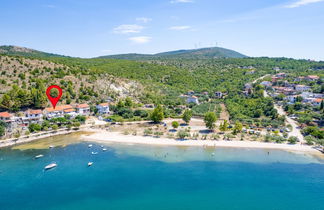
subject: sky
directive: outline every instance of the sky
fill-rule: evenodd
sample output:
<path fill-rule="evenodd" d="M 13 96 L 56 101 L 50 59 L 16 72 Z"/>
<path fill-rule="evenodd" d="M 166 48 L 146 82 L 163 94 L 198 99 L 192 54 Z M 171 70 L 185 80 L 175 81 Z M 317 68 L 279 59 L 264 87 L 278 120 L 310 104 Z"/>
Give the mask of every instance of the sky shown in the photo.
<path fill-rule="evenodd" d="M 192 0 L 27 0 L 0 0 L 0 45 L 15 45 L 64 55 L 89 58 L 98 56 L 125 53 L 154 53 L 182 49 L 191 49 L 216 46 L 231 49 L 249 56 L 287 57 L 302 59 L 324 60 L 324 0 Z"/>

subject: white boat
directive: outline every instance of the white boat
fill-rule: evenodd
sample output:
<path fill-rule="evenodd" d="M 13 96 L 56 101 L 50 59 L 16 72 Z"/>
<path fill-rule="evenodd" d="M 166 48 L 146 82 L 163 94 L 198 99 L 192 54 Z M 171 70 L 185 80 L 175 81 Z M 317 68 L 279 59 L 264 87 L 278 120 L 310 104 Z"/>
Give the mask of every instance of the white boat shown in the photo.
<path fill-rule="evenodd" d="M 35 155 L 35 159 L 36 159 L 44 157 L 45 156 L 41 154 L 36 156 Z"/>
<path fill-rule="evenodd" d="M 105 148 L 101 149 L 104 151 L 107 151 L 107 149 Z"/>
<path fill-rule="evenodd" d="M 105 146 L 101 145 L 101 149 L 102 148 Z"/>
<path fill-rule="evenodd" d="M 88 148 L 90 148 L 94 145 L 90 144 L 89 143 Z"/>
<path fill-rule="evenodd" d="M 49 148 L 54 148 L 54 146 L 52 145 L 50 145 Z"/>
<path fill-rule="evenodd" d="M 52 163 L 46 166 L 45 167 L 44 169 L 47 170 L 57 167 L 57 164 L 56 163 Z"/>
<path fill-rule="evenodd" d="M 94 162 L 88 162 L 88 167 L 90 167 L 93 163 Z"/>
<path fill-rule="evenodd" d="M 97 155 L 99 153 L 97 152 L 92 152 L 91 154 L 93 155 Z"/>

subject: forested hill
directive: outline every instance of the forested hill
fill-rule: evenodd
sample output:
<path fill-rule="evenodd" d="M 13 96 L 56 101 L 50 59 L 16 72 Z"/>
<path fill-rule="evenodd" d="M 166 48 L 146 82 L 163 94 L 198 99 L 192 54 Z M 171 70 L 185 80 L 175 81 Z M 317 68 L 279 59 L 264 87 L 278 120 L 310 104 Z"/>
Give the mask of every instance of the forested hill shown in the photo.
<path fill-rule="evenodd" d="M 8 45 L 3 45 L 5 46 L 0 46 L 0 54 L 7 55 L 17 56 L 34 57 L 42 58 L 51 57 L 68 57 L 66 56 L 50 53 L 48 53 L 32 49 L 23 47 Z"/>
<path fill-rule="evenodd" d="M 135 60 L 168 59 L 201 59 L 222 58 L 241 58 L 248 57 L 236 51 L 235 51 L 223 48 L 215 47 L 211 48 L 203 48 L 199 49 L 183 50 L 172 51 L 154 54 L 138 54 L 134 53 L 128 54 L 122 54 L 116 55 L 102 56 L 98 58 L 101 58 L 125 59 L 131 60 Z"/>

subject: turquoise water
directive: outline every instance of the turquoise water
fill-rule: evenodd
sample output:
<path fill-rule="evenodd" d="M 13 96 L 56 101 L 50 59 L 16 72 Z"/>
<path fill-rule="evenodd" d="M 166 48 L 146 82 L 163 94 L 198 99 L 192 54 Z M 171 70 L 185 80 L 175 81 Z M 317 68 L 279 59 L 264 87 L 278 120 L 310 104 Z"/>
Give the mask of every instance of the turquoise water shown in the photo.
<path fill-rule="evenodd" d="M 0 210 L 15 209 L 140 209 L 146 210 L 151 209 L 256 209 L 296 209 L 324 209 L 324 165 L 322 160 L 310 156 L 273 150 L 231 149 L 227 148 L 215 149 L 206 149 L 199 147 L 167 147 L 124 145 L 107 145 L 108 151 L 102 152 L 99 144 L 94 144 L 91 149 L 87 147 L 88 143 L 79 143 L 61 147 L 56 147 L 52 149 L 30 149 L 21 151 L 16 149 L 0 149 Z M 53 161 L 59 164 L 57 168 L 44 172 L 42 168 Z M 34 161 L 33 157 L 42 153 L 45 157 Z M 88 161 L 94 161 L 93 166 L 87 167 Z M 92 155 L 91 151 L 98 151 L 99 155 Z"/>

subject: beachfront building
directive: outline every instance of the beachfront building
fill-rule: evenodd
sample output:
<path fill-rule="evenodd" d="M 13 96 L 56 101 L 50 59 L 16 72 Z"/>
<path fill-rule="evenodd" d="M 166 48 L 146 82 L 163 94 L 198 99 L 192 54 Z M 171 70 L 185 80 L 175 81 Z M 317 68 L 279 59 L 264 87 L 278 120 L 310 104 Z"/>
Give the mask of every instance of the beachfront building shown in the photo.
<path fill-rule="evenodd" d="M 96 107 L 98 111 L 99 114 L 108 114 L 110 113 L 109 104 L 107 103 L 100 103 L 102 104 L 98 104 Z"/>
<path fill-rule="evenodd" d="M 305 77 L 305 80 L 310 81 L 315 81 L 319 80 L 319 76 L 313 75 L 309 75 Z"/>
<path fill-rule="evenodd" d="M 64 105 L 60 106 L 56 106 L 55 110 L 54 108 L 45 108 L 44 113 L 45 115 L 48 119 L 60 117 L 64 117 L 65 112 L 63 111 L 66 110 L 72 109 L 74 108 L 70 105 Z"/>
<path fill-rule="evenodd" d="M 0 112 L 0 120 L 5 122 L 6 123 L 10 124 L 11 123 L 14 121 L 13 116 L 13 115 L 7 112 Z"/>
<path fill-rule="evenodd" d="M 73 118 L 77 116 L 78 115 L 75 109 L 73 108 L 68 108 L 70 109 L 65 109 L 63 110 L 64 114 L 64 115 L 68 115 Z"/>
<path fill-rule="evenodd" d="M 87 104 L 80 104 L 76 106 L 76 110 L 79 115 L 88 116 L 90 115 L 90 106 Z"/>
<path fill-rule="evenodd" d="M 25 117 L 22 117 L 23 123 L 27 125 L 31 123 L 41 123 L 39 122 L 43 121 L 43 115 L 44 117 L 42 110 L 38 109 L 39 110 L 32 110 L 30 109 L 25 112 Z"/>

